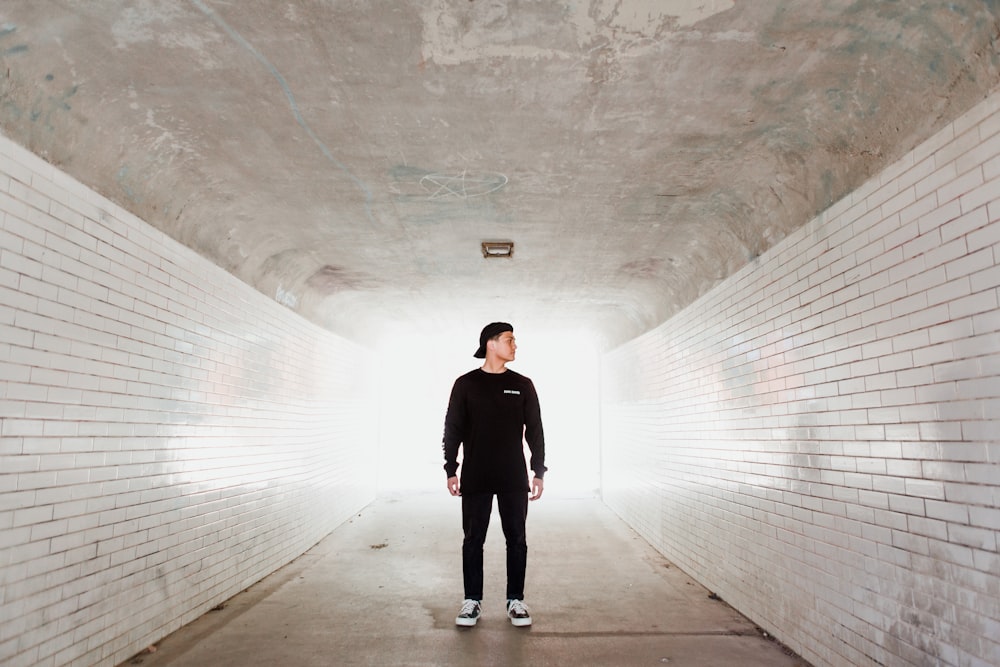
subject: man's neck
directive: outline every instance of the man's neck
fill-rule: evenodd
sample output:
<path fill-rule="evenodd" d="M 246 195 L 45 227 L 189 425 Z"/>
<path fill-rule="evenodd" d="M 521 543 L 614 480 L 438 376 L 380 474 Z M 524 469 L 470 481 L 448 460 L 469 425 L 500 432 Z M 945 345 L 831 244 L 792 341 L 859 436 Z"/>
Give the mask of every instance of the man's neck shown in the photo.
<path fill-rule="evenodd" d="M 502 373 L 506 371 L 505 360 L 487 358 L 481 369 L 486 373 L 497 374 Z"/>

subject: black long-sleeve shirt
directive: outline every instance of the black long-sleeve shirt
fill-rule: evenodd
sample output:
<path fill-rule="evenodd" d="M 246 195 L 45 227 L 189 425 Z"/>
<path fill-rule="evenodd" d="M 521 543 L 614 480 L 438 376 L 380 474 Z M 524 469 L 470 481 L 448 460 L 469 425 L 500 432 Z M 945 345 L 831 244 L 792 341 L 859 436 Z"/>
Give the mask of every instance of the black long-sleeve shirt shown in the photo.
<path fill-rule="evenodd" d="M 446 475 L 455 476 L 459 466 L 458 459 L 459 446 L 463 448 L 461 487 L 463 493 L 518 491 L 529 489 L 523 446 L 526 441 L 530 452 L 529 466 L 537 477 L 542 478 L 546 470 L 544 436 L 537 393 L 530 379 L 511 370 L 495 374 L 476 369 L 456 379 L 452 390 L 445 420 L 443 446 Z"/>

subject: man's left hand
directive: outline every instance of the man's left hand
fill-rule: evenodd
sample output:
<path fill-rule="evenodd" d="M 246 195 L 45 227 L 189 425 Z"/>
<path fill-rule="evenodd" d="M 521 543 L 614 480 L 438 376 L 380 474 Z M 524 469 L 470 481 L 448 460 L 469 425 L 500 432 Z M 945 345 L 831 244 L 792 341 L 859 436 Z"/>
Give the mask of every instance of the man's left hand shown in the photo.
<path fill-rule="evenodd" d="M 532 489 L 531 494 L 529 499 L 533 501 L 538 499 L 542 496 L 544 485 L 543 478 L 535 476 L 532 481 Z"/>

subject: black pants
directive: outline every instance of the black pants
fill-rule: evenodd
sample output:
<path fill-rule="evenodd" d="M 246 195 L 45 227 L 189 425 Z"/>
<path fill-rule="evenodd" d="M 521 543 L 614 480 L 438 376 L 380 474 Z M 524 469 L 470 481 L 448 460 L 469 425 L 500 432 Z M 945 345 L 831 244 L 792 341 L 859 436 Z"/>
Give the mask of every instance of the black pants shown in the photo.
<path fill-rule="evenodd" d="M 493 493 L 462 494 L 462 513 L 464 536 L 462 551 L 465 598 L 481 601 L 483 596 L 483 550 L 492 511 Z M 506 539 L 507 599 L 523 599 L 527 550 L 525 527 L 528 505 L 528 496 L 526 491 L 496 493 L 502 528 Z"/>

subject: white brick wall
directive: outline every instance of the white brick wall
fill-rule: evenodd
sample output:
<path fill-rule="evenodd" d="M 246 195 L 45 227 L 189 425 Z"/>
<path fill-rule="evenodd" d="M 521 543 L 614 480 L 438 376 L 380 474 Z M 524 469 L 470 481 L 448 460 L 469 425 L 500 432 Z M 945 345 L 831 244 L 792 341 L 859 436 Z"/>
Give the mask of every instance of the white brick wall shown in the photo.
<path fill-rule="evenodd" d="M 996 94 L 659 328 L 606 355 L 603 363 L 602 448 L 604 497 L 616 511 L 675 563 L 815 665 L 1000 665 L 1000 306 L 1000 94 Z"/>
<path fill-rule="evenodd" d="M 358 347 L 318 329 L 17 146 L 0 137 L 0 663 L 6 666 L 115 665 L 303 553 L 374 496 L 375 404 L 371 355 Z"/>

